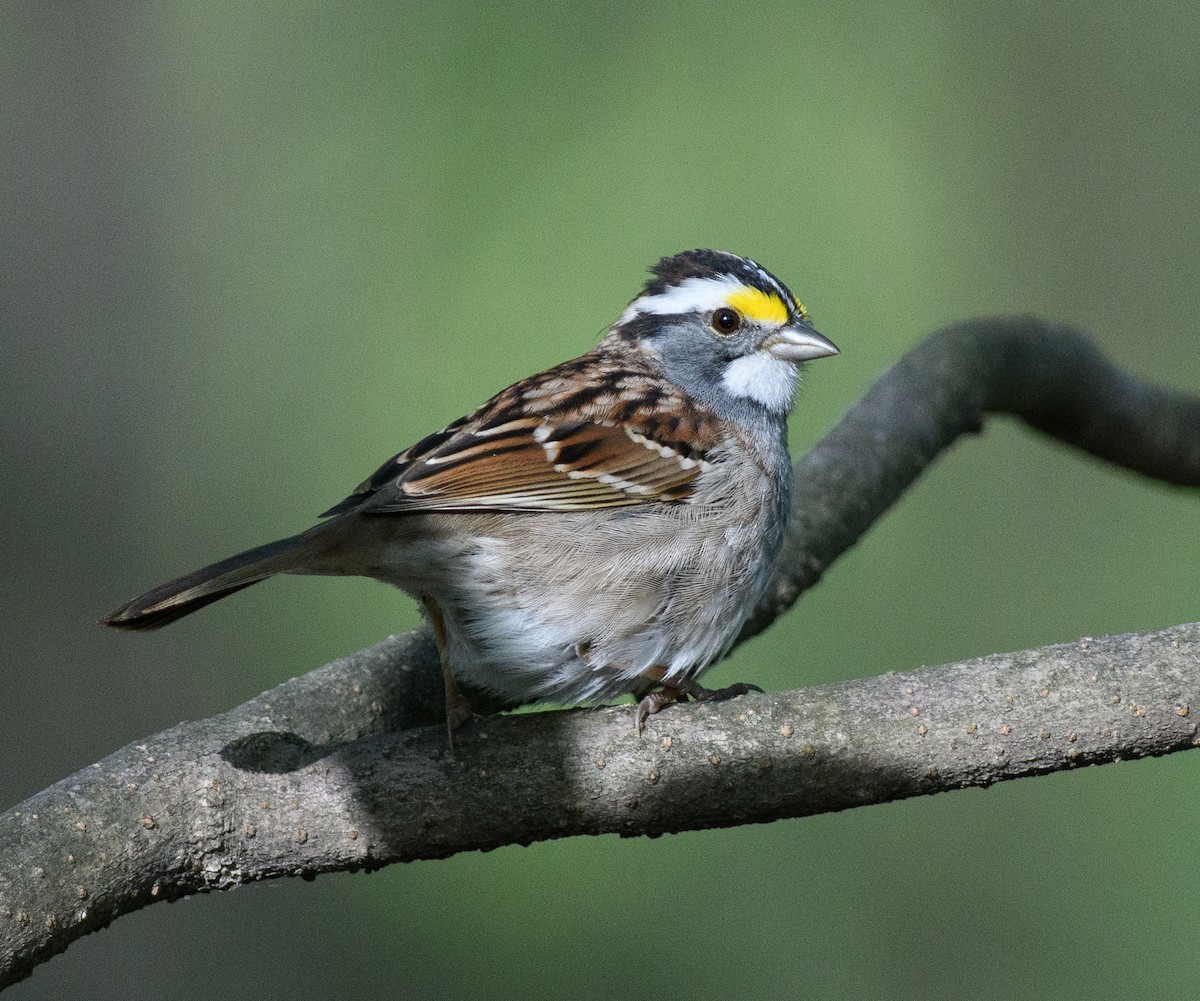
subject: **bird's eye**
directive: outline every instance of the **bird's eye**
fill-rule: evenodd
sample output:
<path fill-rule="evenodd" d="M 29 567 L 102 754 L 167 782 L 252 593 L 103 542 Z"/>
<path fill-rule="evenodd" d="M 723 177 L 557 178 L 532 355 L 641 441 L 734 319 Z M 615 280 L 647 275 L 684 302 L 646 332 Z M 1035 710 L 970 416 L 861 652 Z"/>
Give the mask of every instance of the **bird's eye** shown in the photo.
<path fill-rule="evenodd" d="M 711 322 L 715 331 L 724 335 L 732 334 L 739 329 L 742 323 L 742 317 L 735 309 L 724 307 L 714 311 Z"/>

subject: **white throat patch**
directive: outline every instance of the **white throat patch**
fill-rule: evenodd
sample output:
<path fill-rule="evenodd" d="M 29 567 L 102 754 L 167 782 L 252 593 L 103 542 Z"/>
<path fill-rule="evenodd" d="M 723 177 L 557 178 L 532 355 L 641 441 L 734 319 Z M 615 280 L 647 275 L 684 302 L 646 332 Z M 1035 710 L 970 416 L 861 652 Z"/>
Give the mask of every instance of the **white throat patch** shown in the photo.
<path fill-rule="evenodd" d="M 751 399 L 774 413 L 785 414 L 790 410 L 793 403 L 798 373 L 798 369 L 795 363 L 773 357 L 762 351 L 756 351 L 751 354 L 736 358 L 727 364 L 722 377 L 722 385 L 734 397 Z"/>

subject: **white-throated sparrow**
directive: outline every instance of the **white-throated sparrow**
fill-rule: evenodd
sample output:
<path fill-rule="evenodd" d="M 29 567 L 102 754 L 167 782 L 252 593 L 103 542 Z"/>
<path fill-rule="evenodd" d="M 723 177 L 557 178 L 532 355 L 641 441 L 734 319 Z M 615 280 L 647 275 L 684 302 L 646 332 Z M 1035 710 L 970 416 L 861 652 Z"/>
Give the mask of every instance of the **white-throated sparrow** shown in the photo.
<path fill-rule="evenodd" d="M 640 693 L 635 723 L 675 699 L 729 697 L 751 689 L 741 684 L 714 692 L 698 686 L 697 677 L 728 650 L 765 587 L 786 527 L 793 478 L 786 436 L 800 362 L 836 354 L 838 348 L 814 330 L 803 307 L 785 286 L 754 261 L 724 252 L 696 250 L 661 259 L 652 278 L 594 350 L 506 388 L 474 412 L 393 457 L 310 530 L 223 560 L 154 589 L 100 620 L 121 629 L 152 629 L 278 573 L 365 576 L 394 584 L 423 602 L 441 653 L 451 728 L 470 716 L 455 677 L 514 701 L 584 702 Z"/>

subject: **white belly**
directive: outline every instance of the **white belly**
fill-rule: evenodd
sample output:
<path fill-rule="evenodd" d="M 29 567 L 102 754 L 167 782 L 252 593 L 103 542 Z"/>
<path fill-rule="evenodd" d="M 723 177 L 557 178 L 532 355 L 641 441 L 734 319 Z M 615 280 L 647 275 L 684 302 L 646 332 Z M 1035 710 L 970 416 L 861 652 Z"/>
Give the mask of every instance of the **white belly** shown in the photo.
<path fill-rule="evenodd" d="M 779 512 L 770 531 L 730 525 L 717 510 L 707 517 L 686 507 L 651 513 L 628 509 L 615 519 L 612 514 L 534 515 L 501 532 L 478 538 L 472 552 L 464 555 L 461 583 L 437 595 L 450 632 L 449 660 L 458 678 L 513 699 L 568 703 L 609 699 L 631 691 L 646 670 L 665 667 L 667 681 L 697 675 L 727 651 L 762 593 L 782 535 L 784 512 Z"/>

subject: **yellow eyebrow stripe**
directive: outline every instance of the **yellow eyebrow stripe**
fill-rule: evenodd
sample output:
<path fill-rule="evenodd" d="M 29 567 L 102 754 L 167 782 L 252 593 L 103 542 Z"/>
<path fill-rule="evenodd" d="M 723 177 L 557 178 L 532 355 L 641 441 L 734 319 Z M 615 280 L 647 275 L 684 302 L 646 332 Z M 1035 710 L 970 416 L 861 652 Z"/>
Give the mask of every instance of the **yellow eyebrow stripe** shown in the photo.
<path fill-rule="evenodd" d="M 751 287 L 743 287 L 727 296 L 726 303 L 752 321 L 782 324 L 788 320 L 788 309 L 779 296 Z"/>

